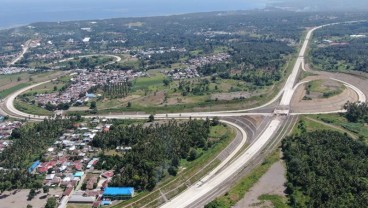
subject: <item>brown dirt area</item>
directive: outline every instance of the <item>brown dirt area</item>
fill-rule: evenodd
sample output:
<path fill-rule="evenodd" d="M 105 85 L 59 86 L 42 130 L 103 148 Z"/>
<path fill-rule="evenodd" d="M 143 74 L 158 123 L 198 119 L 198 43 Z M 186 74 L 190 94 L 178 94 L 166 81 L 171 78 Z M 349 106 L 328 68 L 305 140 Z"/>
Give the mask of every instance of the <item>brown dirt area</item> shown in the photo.
<path fill-rule="evenodd" d="M 66 72 L 56 72 L 56 73 L 48 75 L 49 76 L 36 75 L 26 75 L 24 74 L 19 76 L 22 77 L 22 80 L 18 82 L 19 81 L 13 80 L 13 81 L 0 86 L 0 91 L 3 90 L 13 87 L 19 84 L 29 82 L 29 77 L 31 77 L 33 78 L 33 82 L 41 82 L 56 78 L 57 77 L 58 77 L 65 73 Z"/>
<path fill-rule="evenodd" d="M 39 190 L 40 193 L 38 194 L 30 201 L 27 200 L 30 189 L 24 189 L 19 191 L 5 192 L 4 193 L 0 195 L 1 204 L 0 205 L 1 208 L 23 208 L 27 207 L 28 204 L 33 206 L 31 207 L 36 208 L 42 208 L 46 205 L 47 199 L 47 197 L 51 197 L 55 195 L 59 195 L 59 196 L 63 193 L 62 189 L 58 188 L 59 189 L 50 189 L 49 194 L 47 195 L 42 192 L 42 189 Z"/>
<path fill-rule="evenodd" d="M 219 100 L 232 100 L 236 98 L 242 98 L 240 97 L 247 98 L 251 97 L 252 94 L 247 92 L 233 92 L 231 93 L 222 93 L 212 94 L 211 97 L 212 100 L 218 99 Z"/>
<path fill-rule="evenodd" d="M 235 208 L 258 207 L 263 207 L 269 205 L 262 202 L 257 198 L 264 194 L 276 195 L 285 196 L 284 192 L 286 187 L 284 185 L 286 181 L 286 170 L 282 161 L 280 160 L 271 166 L 270 168 L 260 179 L 250 190 L 250 191 L 245 194 L 244 198 L 239 201 L 234 207 Z"/>
<path fill-rule="evenodd" d="M 305 84 L 298 87 L 292 99 L 291 104 L 292 109 L 296 112 L 310 113 L 317 112 L 330 111 L 334 111 L 341 110 L 343 106 L 347 101 L 354 102 L 358 100 L 358 96 L 355 91 L 349 88 L 346 88 L 341 94 L 328 98 L 314 98 L 311 100 L 303 100 L 303 98 L 306 94 L 305 85 L 307 84 Z M 315 107 L 318 106 L 318 108 Z"/>

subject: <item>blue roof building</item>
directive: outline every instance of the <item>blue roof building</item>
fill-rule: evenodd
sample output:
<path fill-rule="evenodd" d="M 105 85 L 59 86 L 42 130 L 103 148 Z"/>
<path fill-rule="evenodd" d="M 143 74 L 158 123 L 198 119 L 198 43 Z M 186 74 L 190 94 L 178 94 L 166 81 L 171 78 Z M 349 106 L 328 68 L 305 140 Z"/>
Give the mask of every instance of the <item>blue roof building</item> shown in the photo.
<path fill-rule="evenodd" d="M 106 187 L 104 190 L 103 197 L 105 198 L 120 199 L 128 199 L 133 197 L 134 195 L 134 188 L 132 187 Z"/>
<path fill-rule="evenodd" d="M 81 171 L 79 172 L 74 173 L 74 177 L 80 177 L 81 178 L 84 174 L 85 173 Z"/>
<path fill-rule="evenodd" d="M 40 161 L 36 161 L 36 163 L 35 161 L 29 169 L 28 167 L 28 172 L 31 173 L 40 165 Z"/>
<path fill-rule="evenodd" d="M 86 97 L 89 98 L 97 98 L 97 96 L 95 94 L 91 93 L 86 93 Z"/>

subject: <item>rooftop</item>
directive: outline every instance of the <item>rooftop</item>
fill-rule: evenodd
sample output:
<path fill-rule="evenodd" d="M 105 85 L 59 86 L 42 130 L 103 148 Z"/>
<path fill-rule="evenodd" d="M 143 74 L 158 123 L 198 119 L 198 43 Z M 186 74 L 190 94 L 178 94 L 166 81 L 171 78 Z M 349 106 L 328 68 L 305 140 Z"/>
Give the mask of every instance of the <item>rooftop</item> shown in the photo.
<path fill-rule="evenodd" d="M 115 194 L 115 196 L 119 195 L 132 196 L 134 193 L 134 188 L 132 187 L 106 187 L 104 191 L 103 195 L 110 195 L 114 196 Z"/>

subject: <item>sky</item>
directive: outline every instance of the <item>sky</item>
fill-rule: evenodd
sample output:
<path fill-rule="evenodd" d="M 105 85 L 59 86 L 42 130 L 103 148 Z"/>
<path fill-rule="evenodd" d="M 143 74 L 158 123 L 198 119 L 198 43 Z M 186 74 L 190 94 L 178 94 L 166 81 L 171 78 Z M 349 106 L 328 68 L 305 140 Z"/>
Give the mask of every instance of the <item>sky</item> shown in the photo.
<path fill-rule="evenodd" d="M 117 17 L 127 17 L 148 16 L 167 15 L 197 12 L 239 10 L 243 10 L 259 8 L 264 8 L 266 0 L 0 0 L 0 27 L 7 27 L 41 21 L 59 21 L 72 20 L 95 19 L 99 19 Z"/>

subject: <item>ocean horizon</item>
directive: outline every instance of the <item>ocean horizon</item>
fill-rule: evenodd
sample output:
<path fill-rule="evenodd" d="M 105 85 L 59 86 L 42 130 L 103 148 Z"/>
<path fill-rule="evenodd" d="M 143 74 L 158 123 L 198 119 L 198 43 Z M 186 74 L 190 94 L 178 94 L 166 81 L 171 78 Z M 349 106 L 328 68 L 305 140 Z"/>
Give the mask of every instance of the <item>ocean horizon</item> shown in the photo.
<path fill-rule="evenodd" d="M 133 17 L 164 16 L 200 12 L 223 11 L 243 10 L 262 9 L 267 5 L 263 2 L 249 2 L 242 0 L 227 0 L 229 1 L 214 0 L 209 3 L 190 0 L 179 2 L 175 2 L 168 0 L 126 0 L 122 1 L 116 0 L 91 0 L 87 2 L 83 0 L 29 0 L 25 2 L 22 0 L 0 0 L 0 29 L 3 29 L 26 25 L 37 22 L 52 22 L 67 21 L 90 20 L 116 18 Z"/>

